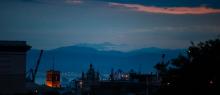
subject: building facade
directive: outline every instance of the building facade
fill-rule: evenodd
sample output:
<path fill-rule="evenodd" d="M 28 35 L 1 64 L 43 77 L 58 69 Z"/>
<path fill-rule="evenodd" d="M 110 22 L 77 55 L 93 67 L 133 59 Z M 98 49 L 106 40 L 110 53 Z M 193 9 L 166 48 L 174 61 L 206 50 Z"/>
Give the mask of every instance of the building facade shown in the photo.
<path fill-rule="evenodd" d="M 60 88 L 60 71 L 50 70 L 48 72 L 47 70 L 46 81 L 46 85 L 49 87 L 56 88 Z"/>
<path fill-rule="evenodd" d="M 0 94 L 7 94 L 24 93 L 25 91 L 25 79 L 26 73 L 25 75 L 26 69 L 26 53 L 31 47 L 27 45 L 25 41 L 0 41 Z"/>

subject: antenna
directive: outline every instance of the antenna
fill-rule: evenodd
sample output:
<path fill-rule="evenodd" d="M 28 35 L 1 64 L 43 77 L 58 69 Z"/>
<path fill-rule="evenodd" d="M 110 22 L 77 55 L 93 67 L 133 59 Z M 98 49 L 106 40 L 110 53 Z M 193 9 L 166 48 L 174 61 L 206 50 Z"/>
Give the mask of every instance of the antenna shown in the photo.
<path fill-rule="evenodd" d="M 143 64 L 139 63 L 139 67 L 138 68 L 139 74 L 141 74 L 141 65 Z"/>
<path fill-rule="evenodd" d="M 162 54 L 161 59 L 161 63 L 164 63 L 165 59 L 164 61 L 165 57 L 165 54 Z"/>
<path fill-rule="evenodd" d="M 52 68 L 52 70 L 54 70 L 55 58 L 55 56 L 53 56 Z"/>

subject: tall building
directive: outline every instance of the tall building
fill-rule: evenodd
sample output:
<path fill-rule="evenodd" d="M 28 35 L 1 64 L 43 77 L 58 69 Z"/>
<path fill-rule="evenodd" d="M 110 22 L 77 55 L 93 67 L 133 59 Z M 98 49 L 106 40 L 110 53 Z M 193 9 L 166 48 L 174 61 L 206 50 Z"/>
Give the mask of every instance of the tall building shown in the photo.
<path fill-rule="evenodd" d="M 60 88 L 60 71 L 50 70 L 48 72 L 47 70 L 46 81 L 46 85 L 49 87 L 56 88 Z"/>
<path fill-rule="evenodd" d="M 25 79 L 26 73 L 25 75 L 26 69 L 26 53 L 31 47 L 27 45 L 25 41 L 0 41 L 0 94 L 9 94 L 20 93 L 24 93 L 25 91 Z"/>

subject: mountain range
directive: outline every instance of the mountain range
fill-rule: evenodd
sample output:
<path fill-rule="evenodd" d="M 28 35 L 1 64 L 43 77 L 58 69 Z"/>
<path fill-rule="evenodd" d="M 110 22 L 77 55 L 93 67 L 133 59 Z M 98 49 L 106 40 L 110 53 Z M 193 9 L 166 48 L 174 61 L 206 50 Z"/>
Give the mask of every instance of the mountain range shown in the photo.
<path fill-rule="evenodd" d="M 181 53 L 184 54 L 185 50 L 186 49 L 165 49 L 153 47 L 148 48 L 144 48 L 125 52 L 110 50 L 99 50 L 95 48 L 78 45 L 72 45 L 74 46 L 70 46 L 62 47 L 50 50 L 45 50 L 42 56 L 37 75 L 37 83 L 43 84 L 45 79 L 47 69 L 48 70 L 53 69 L 61 71 L 61 77 L 67 79 L 72 80 L 72 79 L 80 77 L 81 73 L 87 71 L 89 67 L 89 64 L 93 64 L 94 67 L 96 71 L 100 72 L 101 77 L 107 77 L 111 70 L 112 69 L 116 70 L 115 71 L 119 69 L 125 72 L 127 72 L 131 70 L 132 69 L 137 72 L 146 73 L 155 72 L 155 69 L 153 68 L 155 64 L 161 61 L 161 55 L 165 53 L 165 61 L 169 60 L 176 57 Z M 35 49 L 31 49 L 27 54 L 27 71 L 30 69 L 35 67 L 37 60 L 39 56 L 40 50 Z"/>

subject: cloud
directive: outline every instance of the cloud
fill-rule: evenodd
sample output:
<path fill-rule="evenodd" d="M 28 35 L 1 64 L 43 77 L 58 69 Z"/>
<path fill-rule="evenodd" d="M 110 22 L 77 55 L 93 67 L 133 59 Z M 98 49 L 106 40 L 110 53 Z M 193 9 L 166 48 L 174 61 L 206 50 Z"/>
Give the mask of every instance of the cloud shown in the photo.
<path fill-rule="evenodd" d="M 80 4 L 84 2 L 81 0 L 65 0 L 66 3 L 71 4 Z"/>
<path fill-rule="evenodd" d="M 90 43 L 82 43 L 75 45 L 78 46 L 83 47 L 87 47 L 94 48 L 98 50 L 112 50 L 120 48 L 122 46 L 127 46 L 124 44 L 115 44 L 108 42 L 104 42 L 102 43 L 98 43 L 94 44 Z"/>
<path fill-rule="evenodd" d="M 199 32 L 197 33 L 201 32 L 205 32 L 208 33 L 206 32 L 210 33 L 211 32 L 220 33 L 220 29 L 219 26 L 207 25 L 199 25 L 201 26 L 197 25 L 193 25 L 189 26 L 159 26 L 151 27 L 136 29 L 128 32 L 133 33 L 139 33 L 154 32 L 173 32 L 171 31 L 178 32 L 193 32 L 191 31 L 195 32 Z"/>
<path fill-rule="evenodd" d="M 194 7 L 161 7 L 151 6 L 147 6 L 136 4 L 130 4 L 114 3 L 110 2 L 109 4 L 110 6 L 123 7 L 132 9 L 136 11 L 144 12 L 155 13 L 170 14 L 180 15 L 183 14 L 207 14 L 220 13 L 220 9 L 216 9 L 210 8 L 204 6 Z"/>

